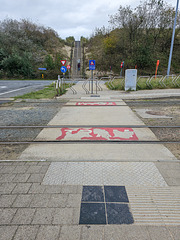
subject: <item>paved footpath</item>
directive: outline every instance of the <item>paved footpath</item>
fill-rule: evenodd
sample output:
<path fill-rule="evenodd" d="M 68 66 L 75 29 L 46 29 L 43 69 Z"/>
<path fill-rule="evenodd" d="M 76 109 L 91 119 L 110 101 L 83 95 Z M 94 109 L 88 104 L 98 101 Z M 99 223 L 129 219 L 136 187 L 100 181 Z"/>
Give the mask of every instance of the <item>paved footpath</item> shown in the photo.
<path fill-rule="evenodd" d="M 56 129 L 50 128 L 43 129 L 35 140 L 52 140 L 58 142 L 54 144 L 32 144 L 23 152 L 18 161 L 0 161 L 0 240 L 24 240 L 28 239 L 35 240 L 51 239 L 64 240 L 88 239 L 107 240 L 130 240 L 134 239 L 143 240 L 169 239 L 180 240 L 180 163 L 170 151 L 161 144 L 129 144 L 125 141 L 157 140 L 151 130 L 146 128 L 132 128 L 128 125 L 145 125 L 123 101 L 123 93 L 110 91 L 106 89 L 97 97 L 91 97 L 82 92 L 80 83 L 75 86 L 79 94 L 73 95 L 71 91 L 61 98 L 69 98 L 69 101 L 49 123 L 49 125 L 59 125 L 63 127 Z M 167 91 L 167 95 L 178 95 L 177 91 Z M 153 91 L 153 95 L 158 96 L 166 93 Z M 138 98 L 145 93 L 141 92 L 141 94 L 133 93 Z M 103 140 L 109 141 L 104 144 Z M 124 125 L 128 127 L 119 127 Z"/>

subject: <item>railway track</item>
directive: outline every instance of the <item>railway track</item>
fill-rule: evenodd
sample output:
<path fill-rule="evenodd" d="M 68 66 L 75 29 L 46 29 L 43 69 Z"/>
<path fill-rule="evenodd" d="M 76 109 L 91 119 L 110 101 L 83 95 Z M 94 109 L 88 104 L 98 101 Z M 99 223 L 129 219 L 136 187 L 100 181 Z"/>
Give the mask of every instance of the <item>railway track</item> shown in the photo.
<path fill-rule="evenodd" d="M 58 140 L 52 141 L 45 140 L 47 141 L 41 141 L 35 140 L 33 141 L 0 141 L 0 145 L 8 145 L 29 144 L 73 144 L 84 143 L 82 144 L 90 143 L 94 143 L 101 144 L 105 143 L 112 144 L 175 144 L 180 144 L 180 141 L 174 140 L 175 141 L 169 140 L 164 141 L 160 140 L 110 140 Z M 72 128 L 130 128 L 134 129 L 141 128 L 146 129 L 144 128 L 161 129 L 163 128 L 168 129 L 166 128 L 179 129 L 180 127 L 180 126 L 156 126 L 136 125 L 112 125 L 114 126 L 108 125 L 99 126 L 95 125 L 92 126 L 86 125 L 79 126 L 75 125 L 67 125 L 69 126 L 61 125 L 48 125 L 44 126 L 0 126 L 0 129 L 7 129 L 5 130 L 12 129 L 33 129 L 42 128 L 40 129 L 47 128 L 53 129 Z"/>

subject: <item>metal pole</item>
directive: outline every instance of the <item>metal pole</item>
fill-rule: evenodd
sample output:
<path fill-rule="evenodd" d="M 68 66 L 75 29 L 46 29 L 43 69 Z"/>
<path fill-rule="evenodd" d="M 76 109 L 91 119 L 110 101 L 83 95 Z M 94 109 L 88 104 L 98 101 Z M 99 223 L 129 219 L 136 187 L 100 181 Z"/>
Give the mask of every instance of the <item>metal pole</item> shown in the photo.
<path fill-rule="evenodd" d="M 97 78 L 96 80 L 96 95 L 97 93 Z"/>
<path fill-rule="evenodd" d="M 178 11 L 179 0 L 177 0 L 176 14 L 175 15 L 174 25 L 172 37 L 171 46 L 169 60 L 167 73 L 168 77 L 170 75 L 170 71 L 172 56 L 174 42 L 175 33 L 176 23 Z"/>
<path fill-rule="evenodd" d="M 91 70 L 91 94 L 93 94 L 93 70 Z"/>

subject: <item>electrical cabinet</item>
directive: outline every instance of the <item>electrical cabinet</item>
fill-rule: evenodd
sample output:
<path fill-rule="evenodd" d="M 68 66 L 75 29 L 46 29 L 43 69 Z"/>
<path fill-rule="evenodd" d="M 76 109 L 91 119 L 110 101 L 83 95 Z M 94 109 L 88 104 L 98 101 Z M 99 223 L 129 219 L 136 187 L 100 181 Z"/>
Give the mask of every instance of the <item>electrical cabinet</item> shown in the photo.
<path fill-rule="evenodd" d="M 132 90 L 136 91 L 137 77 L 137 69 L 127 69 L 125 72 L 125 91 Z"/>

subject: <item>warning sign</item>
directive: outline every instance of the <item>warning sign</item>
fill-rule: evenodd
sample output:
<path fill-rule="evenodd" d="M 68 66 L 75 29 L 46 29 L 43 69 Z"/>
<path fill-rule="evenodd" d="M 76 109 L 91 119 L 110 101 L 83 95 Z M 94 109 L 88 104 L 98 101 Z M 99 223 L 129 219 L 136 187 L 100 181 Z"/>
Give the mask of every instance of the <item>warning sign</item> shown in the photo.
<path fill-rule="evenodd" d="M 89 60 L 89 70 L 95 70 L 95 60 Z"/>
<path fill-rule="evenodd" d="M 61 60 L 61 64 L 64 66 L 66 64 L 66 60 Z"/>

